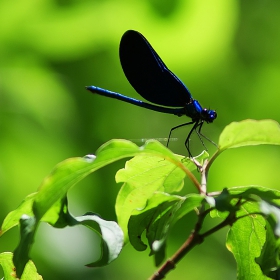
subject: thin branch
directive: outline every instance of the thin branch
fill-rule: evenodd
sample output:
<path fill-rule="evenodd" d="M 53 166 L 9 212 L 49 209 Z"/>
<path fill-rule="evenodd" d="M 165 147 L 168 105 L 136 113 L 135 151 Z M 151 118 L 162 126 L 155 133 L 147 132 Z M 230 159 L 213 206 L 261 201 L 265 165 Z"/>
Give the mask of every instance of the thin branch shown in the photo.
<path fill-rule="evenodd" d="M 191 250 L 196 246 L 203 243 L 204 239 L 210 235 L 225 227 L 225 226 L 232 225 L 236 220 L 235 213 L 230 213 L 225 220 L 211 229 L 202 234 L 198 233 L 201 229 L 203 221 L 206 216 L 210 211 L 204 211 L 199 217 L 199 219 L 194 229 L 186 241 L 172 257 L 166 261 L 150 279 L 151 280 L 157 280 L 164 279 L 167 273 L 175 268 L 177 263 Z"/>
<path fill-rule="evenodd" d="M 229 213 L 225 220 L 219 224 L 202 234 L 199 233 L 202 227 L 203 222 L 206 216 L 210 213 L 211 209 L 204 210 L 204 205 L 202 205 L 200 209 L 200 213 L 198 216 L 198 220 L 193 231 L 191 233 L 189 237 L 173 256 L 164 263 L 158 270 L 158 271 L 151 276 L 150 280 L 157 280 L 164 279 L 167 273 L 175 268 L 177 263 L 190 251 L 196 246 L 202 243 L 206 237 L 229 225 L 231 225 L 237 220 L 235 212 Z M 207 194 L 207 180 L 209 168 L 211 164 L 206 160 L 203 165 L 197 165 L 199 168 L 202 176 L 201 179 L 201 185 L 197 186 L 201 194 Z M 242 198 L 240 198 L 237 202 L 235 206 L 240 206 Z M 196 162 L 193 163 L 197 164 Z"/>
<path fill-rule="evenodd" d="M 208 160 L 205 160 L 202 167 L 201 168 L 201 194 L 206 194 L 207 192 L 207 175 L 208 175 L 206 171 L 207 170 Z"/>

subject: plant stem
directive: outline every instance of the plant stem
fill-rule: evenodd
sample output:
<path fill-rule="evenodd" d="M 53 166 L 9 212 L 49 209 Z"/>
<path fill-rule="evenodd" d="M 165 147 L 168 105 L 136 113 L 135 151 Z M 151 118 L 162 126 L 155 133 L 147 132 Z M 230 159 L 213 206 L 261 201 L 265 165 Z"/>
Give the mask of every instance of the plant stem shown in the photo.
<path fill-rule="evenodd" d="M 177 263 L 192 249 L 196 246 L 200 244 L 204 241 L 204 238 L 212 234 L 226 226 L 230 225 L 236 220 L 235 213 L 230 213 L 225 220 L 216 226 L 202 234 L 198 233 L 201 229 L 203 221 L 208 211 L 204 211 L 199 217 L 199 219 L 194 229 L 188 238 L 185 242 L 174 255 L 163 264 L 159 269 L 150 279 L 151 280 L 157 280 L 164 279 L 167 273 L 175 268 Z"/>

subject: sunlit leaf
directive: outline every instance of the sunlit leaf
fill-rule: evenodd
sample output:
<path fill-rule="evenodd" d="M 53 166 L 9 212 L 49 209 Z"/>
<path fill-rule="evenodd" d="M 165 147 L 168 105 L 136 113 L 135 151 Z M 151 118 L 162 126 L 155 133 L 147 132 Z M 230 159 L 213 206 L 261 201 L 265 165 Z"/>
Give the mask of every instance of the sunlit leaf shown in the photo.
<path fill-rule="evenodd" d="M 0 263 L 2 267 L 4 274 L 5 280 L 15 280 L 16 276 L 16 273 L 12 258 L 13 258 L 13 254 L 11 253 L 5 252 L 0 254 Z"/>
<path fill-rule="evenodd" d="M 1 227 L 1 235 L 13 227 L 19 224 L 19 221 L 23 214 L 25 214 L 31 216 L 33 215 L 32 207 L 34 199 L 36 195 L 36 193 L 34 193 L 29 195 L 20 203 L 20 204 L 17 208 L 9 213 L 4 220 Z"/>
<path fill-rule="evenodd" d="M 279 123 L 273 120 L 259 120 L 261 121 L 253 120 L 246 120 L 239 122 L 234 122 L 228 125 L 223 131 L 220 136 L 219 141 L 219 149 L 220 151 L 231 148 L 236 148 L 238 147 L 255 145 L 266 144 L 280 145 L 280 128 Z"/>
<path fill-rule="evenodd" d="M 13 255 L 14 254 L 5 252 L 0 254 L 0 263 L 2 267 L 4 274 L 4 279 L 7 280 L 12 280 L 19 279 L 16 277 L 16 273 L 13 262 Z M 43 280 L 42 276 L 37 273 L 37 269 L 32 261 L 28 261 L 27 265 L 25 267 L 24 272 L 20 279 L 23 280 Z"/>
<path fill-rule="evenodd" d="M 180 167 L 184 172 L 176 170 L 173 174 L 173 178 L 178 177 L 181 185 L 174 190 L 179 190 L 182 185 L 182 178 L 184 178 L 185 174 L 192 175 L 186 166 L 187 161 L 175 155 L 164 146 L 155 140 L 147 141 L 145 145 L 140 148 L 130 141 L 122 140 L 113 140 L 106 143 L 98 149 L 96 156 L 90 155 L 83 158 L 74 158 L 66 160 L 57 165 L 48 177 L 46 177 L 38 191 L 32 198 L 27 198 L 13 214 L 8 217 L 10 222 L 5 222 L 5 230 L 9 229 L 17 223 L 17 219 L 21 216 L 21 241 L 14 254 L 14 260 L 19 277 L 23 271 L 25 265 L 29 259 L 29 252 L 32 245 L 35 233 L 40 221 L 45 221 L 56 227 L 64 227 L 68 225 L 71 220 L 75 219 L 69 214 L 67 204 L 67 191 L 85 177 L 98 169 L 122 158 L 135 156 L 137 154 L 157 156 L 157 161 L 173 162 L 172 168 Z M 116 229 L 116 224 L 94 217 L 86 220 L 95 220 L 100 227 L 102 254 L 101 258 L 96 262 L 89 264 L 89 266 L 95 266 L 107 264 L 113 260 L 119 253 L 123 244 L 123 234 L 120 228 Z M 171 183 L 166 180 L 166 189 L 173 189 L 173 179 Z M 115 234 L 108 234 L 107 228 L 111 232 Z M 34 199 L 32 210 L 30 208 Z M 25 213 L 32 214 L 30 217 Z M 118 241 L 112 237 L 117 237 Z M 32 217 L 34 212 L 35 217 Z"/>
<path fill-rule="evenodd" d="M 264 279 L 269 279 L 265 276 L 264 276 L 259 266 L 254 260 L 261 255 L 261 252 L 266 240 L 266 222 L 264 218 L 260 215 L 253 214 L 241 218 L 236 221 L 231 227 L 227 237 L 226 245 L 228 250 L 232 252 L 237 263 L 237 279 L 255 280 Z M 242 206 L 240 211 L 238 212 L 238 216 L 242 216 L 246 214 L 252 213 L 259 212 L 259 208 L 257 204 L 247 203 Z"/>
<path fill-rule="evenodd" d="M 120 159 L 134 156 L 138 154 L 146 154 L 158 156 L 159 160 L 164 159 L 172 162 L 188 173 L 189 171 L 177 156 L 160 143 L 154 140 L 147 141 L 144 146 L 140 147 L 129 141 L 125 140 L 111 140 L 100 147 L 97 151 L 96 156 L 89 156 L 82 158 L 72 158 L 64 161 L 57 165 L 50 175 L 46 177 L 41 186 L 35 199 L 33 209 L 37 219 L 41 219 L 54 203 L 65 197 L 69 189 L 72 187 L 85 177 L 102 167 Z"/>
<path fill-rule="evenodd" d="M 119 224 L 122 228 L 124 232 L 126 242 L 127 240 L 127 224 L 133 210 L 136 209 L 141 209 L 145 208 L 148 199 L 149 199 L 158 191 L 169 193 L 175 193 L 181 190 L 184 184 L 184 180 L 186 176 L 185 169 L 192 170 L 196 170 L 197 167 L 190 160 L 183 160 L 183 157 L 175 156 L 172 162 L 162 159 L 157 156 L 138 155 L 126 163 L 125 168 L 118 171 L 116 177 L 117 182 L 125 182 L 121 188 L 118 194 L 115 208 Z M 204 153 L 195 159 L 200 162 L 208 155 Z"/>

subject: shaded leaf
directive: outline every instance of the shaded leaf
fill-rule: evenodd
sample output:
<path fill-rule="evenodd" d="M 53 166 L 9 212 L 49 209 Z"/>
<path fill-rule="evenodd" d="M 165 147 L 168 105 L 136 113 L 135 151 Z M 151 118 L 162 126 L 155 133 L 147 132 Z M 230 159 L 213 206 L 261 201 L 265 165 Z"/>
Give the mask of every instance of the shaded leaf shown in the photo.
<path fill-rule="evenodd" d="M 172 220 L 172 225 L 174 225 L 178 220 L 182 218 L 190 212 L 197 208 L 198 208 L 201 206 L 205 199 L 205 197 L 204 195 L 194 194 L 191 194 L 187 195 L 182 203 L 174 213 L 174 216 Z"/>
<path fill-rule="evenodd" d="M 127 226 L 128 228 L 129 239 L 131 244 L 136 250 L 141 251 L 145 250 L 148 247 L 143 242 L 141 238 L 143 232 L 151 225 L 153 221 L 159 219 L 163 212 L 171 209 L 173 205 L 177 202 L 183 201 L 183 199 L 178 196 L 170 195 L 163 193 L 156 193 L 152 198 L 148 200 L 147 205 L 144 209 L 140 210 L 134 210 L 130 218 Z M 155 239 L 151 241 L 151 245 L 153 243 Z"/>
<path fill-rule="evenodd" d="M 238 208 L 233 204 L 232 199 L 238 197 L 231 194 L 228 189 L 225 188 L 221 193 L 221 194 L 214 198 L 215 202 L 213 205 L 210 206 L 215 207 L 215 209 L 221 212 L 232 212 L 238 210 Z"/>
<path fill-rule="evenodd" d="M 99 236 L 101 241 L 100 245 L 101 249 L 101 256 L 98 260 L 86 265 L 89 267 L 94 267 L 107 265 L 118 257 L 122 249 L 123 245 L 124 238 L 123 237 L 123 233 L 121 229 L 116 222 L 112 221 L 108 221 L 104 220 L 97 215 L 93 213 L 87 213 L 83 216 L 77 217 L 72 217 L 71 222 L 69 221 L 69 226 L 79 225 L 83 225 L 96 232 Z"/>
<path fill-rule="evenodd" d="M 153 242 L 152 249 L 152 253 L 154 253 L 155 266 L 159 266 L 164 260 L 166 255 L 166 240 L 161 240 L 159 241 L 157 240 Z"/>
<path fill-rule="evenodd" d="M 214 197 L 206 197 L 206 201 L 210 204 L 211 207 L 215 207 L 214 210 L 218 210 L 220 212 L 225 212 L 223 211 L 230 212 L 236 211 L 238 210 L 235 205 L 236 199 L 245 199 L 251 201 L 258 202 L 258 204 L 261 200 L 266 201 L 269 203 L 276 203 L 280 204 L 280 191 L 259 186 L 248 186 L 244 187 L 235 187 L 223 189 L 223 190 L 218 196 Z M 225 215 L 220 215 L 223 216 Z"/>
<path fill-rule="evenodd" d="M 260 186 L 251 185 L 251 186 L 234 187 L 230 188 L 227 189 L 231 196 L 247 198 L 253 198 L 253 195 L 257 196 L 263 199 L 264 200 L 274 202 L 278 200 L 280 204 L 280 191 L 275 189 L 272 189 Z"/>
<path fill-rule="evenodd" d="M 84 225 L 99 235 L 100 239 L 101 254 L 99 260 L 93 262 L 87 265 L 92 267 L 99 266 L 103 266 L 108 264 L 117 258 L 123 247 L 123 232 L 116 222 L 104 220 L 97 215 L 92 213 L 87 213 L 86 215 L 79 217 L 74 217 L 68 212 L 67 201 L 61 204 L 61 209 L 59 218 L 55 225 L 57 227 L 62 227 L 80 225 Z M 34 236 L 38 225 L 35 222 L 35 218 L 24 215 L 21 219 L 21 240 L 14 253 L 14 263 L 17 269 L 17 276 L 21 276 L 23 270 L 29 259 L 29 252 L 34 240 Z M 50 215 L 46 215 L 43 219 L 47 222 L 53 222 L 53 217 Z M 50 221 L 47 220 L 49 216 Z"/>
<path fill-rule="evenodd" d="M 129 240 L 136 250 L 142 251 L 146 249 L 147 245 L 142 240 L 142 235 L 145 230 L 151 252 L 150 255 L 155 254 L 155 259 L 156 265 L 159 265 L 165 257 L 165 252 L 166 240 L 171 229 L 175 223 L 185 215 L 194 210 L 194 208 L 199 207 L 204 199 L 203 196 L 196 194 L 191 194 L 186 197 L 181 197 L 164 193 L 156 193 L 152 198 L 148 200 L 147 205 L 143 210 L 134 210 L 128 224 L 128 228 Z"/>
<path fill-rule="evenodd" d="M 274 232 L 277 237 L 279 237 L 280 235 L 280 211 L 279 207 L 272 205 L 263 200 L 261 200 L 260 203 L 260 208 L 261 212 L 265 214 L 266 215 L 272 215 L 275 219 L 276 223 L 275 224 Z"/>
<path fill-rule="evenodd" d="M 36 225 L 36 220 L 34 217 L 26 216 L 28 215 L 23 215 L 20 220 L 20 242 L 16 249 L 15 249 L 13 258 L 13 262 L 16 268 L 16 273 L 19 278 L 21 277 L 25 267 L 29 260 L 29 252 L 32 245 L 34 241 L 34 238 L 37 226 Z"/>
<path fill-rule="evenodd" d="M 272 278 L 273 279 L 279 279 L 280 274 L 279 273 L 279 264 L 280 266 L 279 257 L 279 245 L 280 245 L 274 234 L 275 222 L 272 218 L 273 217 L 269 217 L 266 221 L 266 240 L 264 245 L 262 249 L 262 252 L 260 257 L 256 258 L 256 261 L 260 266 L 262 270 L 265 275 Z"/>

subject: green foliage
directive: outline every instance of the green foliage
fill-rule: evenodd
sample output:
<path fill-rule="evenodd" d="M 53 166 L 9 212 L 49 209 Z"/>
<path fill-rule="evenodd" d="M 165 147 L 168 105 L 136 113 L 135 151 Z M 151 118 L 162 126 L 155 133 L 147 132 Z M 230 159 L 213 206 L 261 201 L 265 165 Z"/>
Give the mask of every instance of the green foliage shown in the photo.
<path fill-rule="evenodd" d="M 118 257 L 125 243 L 130 242 L 136 250 L 142 251 L 149 247 L 150 255 L 154 255 L 155 263 L 157 267 L 165 260 L 167 241 L 171 230 L 178 221 L 193 210 L 197 215 L 197 221 L 193 226 L 193 231 L 181 248 L 162 266 L 152 279 L 159 279 L 173 268 L 176 263 L 195 246 L 203 242 L 205 238 L 226 226 L 230 227 L 227 238 L 226 246 L 233 254 L 236 260 L 238 269 L 238 279 L 277 279 L 279 267 L 280 205 L 280 191 L 258 186 L 229 187 L 221 192 L 207 194 L 207 181 L 209 169 L 221 152 L 231 148 L 263 144 L 280 145 L 280 133 L 279 124 L 270 120 L 258 121 L 249 120 L 228 125 L 221 134 L 217 151 L 209 160 L 206 152 L 195 158 L 189 159 L 175 154 L 155 140 L 148 140 L 144 146 L 140 147 L 129 141 L 123 140 L 111 140 L 100 147 L 95 155 L 89 155 L 83 158 L 74 158 L 63 161 L 45 178 L 37 193 L 31 194 L 24 199 L 18 208 L 8 214 L 2 224 L 1 231 L 2 235 L 16 225 L 20 226 L 21 239 L 13 255 L 14 270 L 11 264 L 11 254 L 2 253 L 1 262 L 6 277 L 12 273 L 23 279 L 33 271 L 34 275 L 30 279 L 39 279 L 35 267 L 30 265 L 30 252 L 38 227 L 42 221 L 58 228 L 69 226 L 82 225 L 97 233 L 100 237 L 101 254 L 98 260 L 86 265 L 92 267 L 107 265 Z M 126 162 L 125 168 L 118 170 L 115 181 L 123 183 L 116 200 L 116 211 L 118 222 L 108 221 L 91 212 L 76 218 L 68 211 L 67 192 L 86 176 L 113 162 L 128 157 L 134 157 Z M 210 212 L 212 217 L 218 217 L 223 220 L 212 228 L 202 232 L 203 221 Z M 198 167 L 201 174 L 201 184 L 191 172 L 196 172 Z M 185 187 L 185 177 L 190 179 Z M 142 238 L 145 232 L 146 239 Z"/>
<path fill-rule="evenodd" d="M 11 253 L 1 253 L 0 256 L 0 263 L 4 271 L 5 279 L 6 280 L 12 280 L 16 279 L 16 274 L 13 261 L 13 254 Z M 20 279 L 23 280 L 31 280 L 29 279 L 36 280 L 43 280 L 42 276 L 38 274 L 36 268 L 34 264 L 31 260 L 29 260 L 25 267 L 24 272 L 24 273 Z"/>
<path fill-rule="evenodd" d="M 203 106 L 217 110 L 219 119 L 213 124 L 204 126 L 203 131 L 215 142 L 224 126 L 234 120 L 238 121 L 247 118 L 280 120 L 279 99 L 280 51 L 279 15 L 280 1 L 244 1 L 240 0 L 182 1 L 118 1 L 114 0 L 98 1 L 34 1 L 15 1 L 2 0 L 0 4 L 0 51 L 0 128 L 1 132 L 0 141 L 0 209 L 1 221 L 29 194 L 34 192 L 44 177 L 55 164 L 67 158 L 92 153 L 103 143 L 113 138 L 137 139 L 167 136 L 170 128 L 187 120 L 136 108 L 132 106 L 97 97 L 84 92 L 83 86 L 93 84 L 137 98 L 139 97 L 131 87 L 122 72 L 118 57 L 118 45 L 121 35 L 128 29 L 138 30 L 146 36 L 170 69 L 177 74 Z M 73 247 L 66 243 L 75 235 L 69 234 L 59 241 L 61 230 L 53 230 L 44 225 L 36 235 L 36 242 L 31 255 L 44 278 L 56 280 L 97 279 L 104 280 L 118 275 L 120 279 L 146 279 L 152 270 L 152 263 L 146 256 L 146 252 L 139 254 L 129 246 L 122 253 L 122 257 L 106 268 L 94 269 L 81 268 L 81 264 L 90 262 L 94 257 L 83 254 L 83 247 Z M 207 184 L 208 192 L 219 191 L 226 187 L 255 184 L 272 188 L 279 188 L 277 172 L 280 160 L 278 147 L 264 146 L 238 149 L 223 153 L 211 168 Z M 115 218 L 113 202 L 119 187 L 113 181 L 116 168 L 122 168 L 122 161 L 104 168 L 83 180 L 69 194 L 69 208 L 79 216 L 90 208 L 111 221 Z M 235 279 L 234 274 L 236 267 L 232 256 L 224 252 L 223 232 L 219 232 L 185 258 L 172 274 L 173 279 L 185 279 L 186 265 L 189 279 Z M 16 227 L 1 238 L 0 252 L 13 250 L 18 242 Z M 172 136 L 181 139 L 170 144 L 170 149 L 185 156 L 183 140 L 187 132 L 183 129 Z M 168 256 L 177 248 L 178 242 L 188 234 L 188 230 L 176 231 L 176 238 L 168 238 Z M 32 204 L 24 211 L 29 217 L 33 215 Z M 220 219 L 227 212 L 218 212 Z M 210 155 L 215 148 L 209 145 Z M 186 186 L 192 186 L 186 178 Z M 73 249 L 76 255 L 70 258 Z M 209 223 L 215 223 L 216 219 L 211 219 Z M 83 236 L 82 243 L 88 236 Z M 18 221 L 20 217 L 13 217 Z"/>

